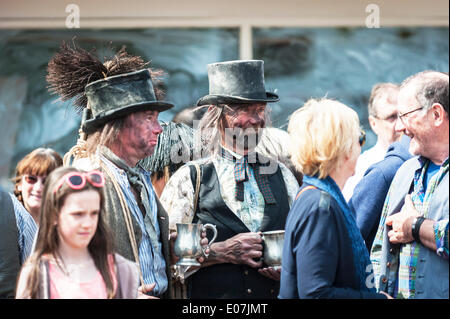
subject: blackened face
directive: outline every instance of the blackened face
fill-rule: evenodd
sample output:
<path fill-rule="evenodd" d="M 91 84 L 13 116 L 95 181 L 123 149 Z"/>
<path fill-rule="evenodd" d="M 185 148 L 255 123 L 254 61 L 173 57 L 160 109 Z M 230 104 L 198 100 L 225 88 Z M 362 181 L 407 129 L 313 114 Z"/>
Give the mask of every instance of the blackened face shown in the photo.
<path fill-rule="evenodd" d="M 152 155 L 158 140 L 158 135 L 163 131 L 158 120 L 159 111 L 144 111 L 131 114 L 125 121 L 125 132 L 127 141 L 127 145 L 130 149 L 129 152 L 133 152 L 135 158 L 142 159 Z"/>
<path fill-rule="evenodd" d="M 262 131 L 261 129 L 265 127 L 266 109 L 266 103 L 255 103 L 253 104 L 234 105 L 229 109 L 224 110 L 224 115 L 222 123 L 222 143 L 229 148 L 239 153 L 245 153 L 255 148 L 260 139 Z"/>

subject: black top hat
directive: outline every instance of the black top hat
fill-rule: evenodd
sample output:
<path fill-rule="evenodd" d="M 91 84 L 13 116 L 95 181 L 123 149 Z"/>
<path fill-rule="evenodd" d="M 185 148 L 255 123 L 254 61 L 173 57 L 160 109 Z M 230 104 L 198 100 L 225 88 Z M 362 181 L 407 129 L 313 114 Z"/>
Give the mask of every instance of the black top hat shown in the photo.
<path fill-rule="evenodd" d="M 131 113 L 149 110 L 153 110 L 161 112 L 169 109 L 173 107 L 172 103 L 161 101 L 157 101 L 151 80 L 151 76 L 148 69 L 145 69 L 137 71 L 113 76 L 90 83 L 85 87 L 85 91 L 90 109 L 90 113 L 82 125 L 83 132 L 89 133 L 107 122 L 127 115 Z"/>
<path fill-rule="evenodd" d="M 278 95 L 270 92 L 266 92 L 264 77 L 263 60 L 240 60 L 236 61 L 231 61 L 208 64 L 209 94 L 199 99 L 196 105 L 223 104 L 243 103 L 266 102 L 275 102 L 279 100 Z"/>

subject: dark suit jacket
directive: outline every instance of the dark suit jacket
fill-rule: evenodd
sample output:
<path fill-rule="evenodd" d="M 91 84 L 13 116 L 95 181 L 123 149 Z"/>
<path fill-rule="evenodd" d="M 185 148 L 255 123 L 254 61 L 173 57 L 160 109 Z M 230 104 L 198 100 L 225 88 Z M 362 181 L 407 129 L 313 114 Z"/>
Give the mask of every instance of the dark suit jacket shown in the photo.
<path fill-rule="evenodd" d="M 16 281 L 20 268 L 20 253 L 18 243 L 18 231 L 15 216 L 14 207 L 10 195 L 0 188 L 0 298 L 14 298 L 14 296 L 16 285 Z"/>
<path fill-rule="evenodd" d="M 404 135 L 401 140 L 390 145 L 386 154 L 385 158 L 381 161 L 370 166 L 359 183 L 356 186 L 353 195 L 349 202 L 349 206 L 356 218 L 357 225 L 369 251 L 371 247 L 376 234 L 386 196 L 392 181 L 399 167 L 407 160 L 412 157 L 408 150 L 410 139 L 408 136 Z"/>

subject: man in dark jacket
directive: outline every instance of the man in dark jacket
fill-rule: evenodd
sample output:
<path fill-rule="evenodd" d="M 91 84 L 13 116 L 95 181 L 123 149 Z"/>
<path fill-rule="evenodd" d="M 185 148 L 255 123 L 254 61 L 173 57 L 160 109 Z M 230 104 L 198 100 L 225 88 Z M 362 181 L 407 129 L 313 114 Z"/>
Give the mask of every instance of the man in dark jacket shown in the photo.
<path fill-rule="evenodd" d="M 408 136 L 404 135 L 401 140 L 390 145 L 384 159 L 380 162 L 373 164 L 366 172 L 361 180 L 357 185 L 349 202 L 349 206 L 355 215 L 358 226 L 368 249 L 370 251 L 378 226 L 384 202 L 393 178 L 399 167 L 407 160 L 412 157 L 408 150 L 410 139 Z"/>
<path fill-rule="evenodd" d="M 0 298 L 14 298 L 16 280 L 21 266 L 29 255 L 32 247 L 33 239 L 37 230 L 37 226 L 31 216 L 14 196 L 4 191 L 0 188 L 0 281 Z"/>

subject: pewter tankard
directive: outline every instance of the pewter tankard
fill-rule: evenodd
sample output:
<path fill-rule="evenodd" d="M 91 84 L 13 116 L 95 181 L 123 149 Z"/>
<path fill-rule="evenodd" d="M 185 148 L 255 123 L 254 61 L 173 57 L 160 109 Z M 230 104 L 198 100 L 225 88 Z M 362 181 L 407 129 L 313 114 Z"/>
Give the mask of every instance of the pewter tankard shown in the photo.
<path fill-rule="evenodd" d="M 283 248 L 285 230 L 278 230 L 276 231 L 268 231 L 262 233 L 262 237 L 264 244 L 263 261 L 267 266 L 272 267 L 276 269 L 281 269 L 282 254 Z"/>
<path fill-rule="evenodd" d="M 208 246 L 212 244 L 215 240 L 217 236 L 217 230 L 215 226 L 211 224 L 190 224 L 176 223 L 177 231 L 177 236 L 174 247 L 174 254 L 181 259 L 175 265 L 188 266 L 200 266 L 196 259 L 202 256 L 205 256 L 205 252 L 200 243 L 201 239 L 201 233 L 204 232 L 208 229 L 212 230 L 214 234 L 212 240 L 209 241 Z"/>

